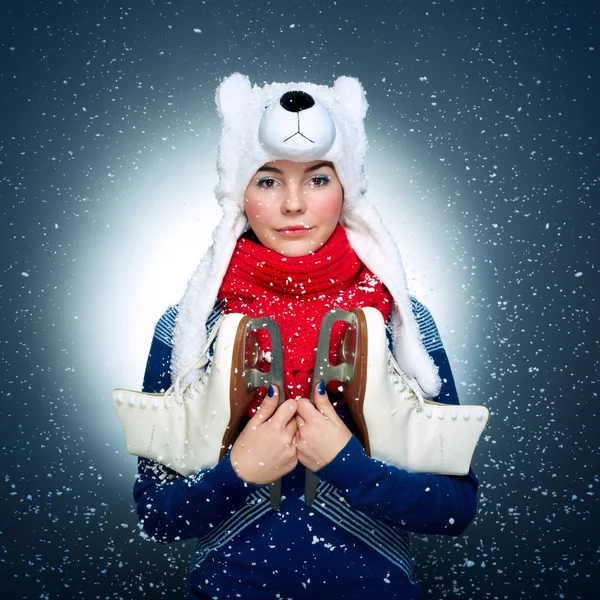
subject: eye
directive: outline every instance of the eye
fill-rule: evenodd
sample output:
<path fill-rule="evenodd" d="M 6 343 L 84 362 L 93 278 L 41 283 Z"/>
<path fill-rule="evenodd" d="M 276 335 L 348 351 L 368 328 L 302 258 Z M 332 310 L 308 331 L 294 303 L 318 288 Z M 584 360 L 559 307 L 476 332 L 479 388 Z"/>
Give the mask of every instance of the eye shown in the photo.
<path fill-rule="evenodd" d="M 329 175 L 321 174 L 316 174 L 311 177 L 308 181 L 309 185 L 313 187 L 324 187 L 330 182 L 331 178 Z"/>
<path fill-rule="evenodd" d="M 277 185 L 277 181 L 275 178 L 271 177 L 263 177 L 256 182 L 257 187 L 262 188 L 269 189 L 273 188 Z"/>

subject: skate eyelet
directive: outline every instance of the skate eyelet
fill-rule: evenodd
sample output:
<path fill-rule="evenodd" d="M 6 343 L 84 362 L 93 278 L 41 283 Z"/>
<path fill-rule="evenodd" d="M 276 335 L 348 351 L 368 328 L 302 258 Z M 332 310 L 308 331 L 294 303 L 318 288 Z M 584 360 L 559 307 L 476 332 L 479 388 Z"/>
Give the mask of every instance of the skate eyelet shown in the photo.
<path fill-rule="evenodd" d="M 142 408 L 146 408 L 147 406 L 147 402 L 146 398 L 142 398 L 140 403 Z"/>
<path fill-rule="evenodd" d="M 479 411 L 476 417 L 478 421 L 482 421 L 484 419 L 484 415 L 483 411 Z"/>
<path fill-rule="evenodd" d="M 464 412 L 463 417 L 465 421 L 469 420 L 470 418 L 470 413 L 468 410 Z"/>
<path fill-rule="evenodd" d="M 452 411 L 450 415 L 450 417 L 452 420 L 456 420 L 457 418 L 457 413 L 456 411 Z"/>
<path fill-rule="evenodd" d="M 129 401 L 129 405 L 131 406 L 135 406 L 135 398 L 134 396 L 130 396 Z"/>
<path fill-rule="evenodd" d="M 443 409 L 439 409 L 438 412 L 438 417 L 441 421 L 442 420 L 445 418 L 445 411 Z"/>
<path fill-rule="evenodd" d="M 431 418 L 433 415 L 433 411 L 431 409 L 427 409 L 426 414 L 427 418 Z"/>
<path fill-rule="evenodd" d="M 122 395 L 118 395 L 116 400 L 118 404 L 122 404 L 124 403 L 124 399 Z"/>

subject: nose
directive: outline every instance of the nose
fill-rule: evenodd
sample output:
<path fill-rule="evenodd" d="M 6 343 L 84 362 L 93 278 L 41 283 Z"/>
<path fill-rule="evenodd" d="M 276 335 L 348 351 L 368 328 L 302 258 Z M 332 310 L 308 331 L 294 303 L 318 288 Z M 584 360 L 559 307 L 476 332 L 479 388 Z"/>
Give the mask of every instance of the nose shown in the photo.
<path fill-rule="evenodd" d="M 282 204 L 281 209 L 284 214 L 301 214 L 305 212 L 306 208 L 306 204 L 301 191 L 292 185 L 289 189 L 285 199 Z"/>
<path fill-rule="evenodd" d="M 311 95 L 302 91 L 290 91 L 285 93 L 284 93 L 280 99 L 280 104 L 286 111 L 298 113 L 308 109 L 315 105 L 315 102 Z"/>

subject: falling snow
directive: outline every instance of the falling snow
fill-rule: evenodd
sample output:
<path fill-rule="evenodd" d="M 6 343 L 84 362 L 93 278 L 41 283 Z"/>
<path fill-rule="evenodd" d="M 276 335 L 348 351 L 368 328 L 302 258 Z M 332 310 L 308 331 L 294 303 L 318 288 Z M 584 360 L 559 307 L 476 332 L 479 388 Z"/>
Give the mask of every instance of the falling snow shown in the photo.
<path fill-rule="evenodd" d="M 359 76 L 368 94 L 369 191 L 402 249 L 410 287 L 435 315 L 464 403 L 484 403 L 492 412 L 491 422 L 477 449 L 473 465 L 480 482 L 477 518 L 462 537 L 452 538 L 422 534 L 412 535 L 416 567 L 427 598 L 500 599 L 593 598 L 598 589 L 598 353 L 598 245 L 600 164 L 597 41 L 600 20 L 595 3 L 537 2 L 502 3 L 388 2 L 376 10 L 367 2 L 304 2 L 257 5 L 230 0 L 170 3 L 153 0 L 144 4 L 39 2 L 4 9 L 2 61 L 3 119 L 0 146 L 0 193 L 2 209 L 2 254 L 3 474 L 1 554 L 6 598 L 182 598 L 194 540 L 157 545 L 139 527 L 131 494 L 137 463 L 127 453 L 109 395 L 116 385 L 140 386 L 153 326 L 165 307 L 177 301 L 220 213 L 212 201 L 219 122 L 214 103 L 214 86 L 232 71 L 246 73 L 256 82 L 309 80 L 329 85 L 340 75 Z M 326 557 L 333 576 L 347 549 L 335 546 L 308 520 L 306 546 Z M 383 559 L 376 581 L 393 591 L 399 576 Z M 301 585 L 309 591 L 320 584 L 306 574 Z M 435 502 L 435 485 L 426 495 Z"/>

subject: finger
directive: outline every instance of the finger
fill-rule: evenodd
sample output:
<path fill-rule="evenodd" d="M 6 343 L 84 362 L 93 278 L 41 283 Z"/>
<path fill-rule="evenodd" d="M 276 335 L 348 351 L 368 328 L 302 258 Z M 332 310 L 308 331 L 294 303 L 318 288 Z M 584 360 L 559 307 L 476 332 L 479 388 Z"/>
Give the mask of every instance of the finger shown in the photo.
<path fill-rule="evenodd" d="M 298 407 L 297 414 L 302 417 L 305 421 L 313 415 L 318 412 L 318 411 L 309 400 L 305 398 L 298 399 Z"/>
<path fill-rule="evenodd" d="M 297 428 L 298 426 L 296 418 L 292 418 L 287 424 L 285 427 L 286 432 L 291 436 L 289 437 L 294 437 L 296 434 Z"/>
<path fill-rule="evenodd" d="M 337 414 L 330 401 L 326 392 L 325 386 L 323 382 L 320 382 L 315 388 L 313 396 L 316 409 L 320 412 L 329 418 L 335 418 Z"/>
<path fill-rule="evenodd" d="M 293 419 L 296 413 L 298 404 L 296 400 L 292 399 L 289 399 L 284 402 L 278 407 L 275 413 L 270 420 L 272 424 L 278 425 L 282 427 L 286 427 L 289 422 Z"/>
<path fill-rule="evenodd" d="M 279 394 L 277 386 L 270 386 L 269 392 L 260 405 L 252 419 L 258 421 L 259 423 L 267 421 L 275 412 L 278 406 L 279 398 Z"/>

